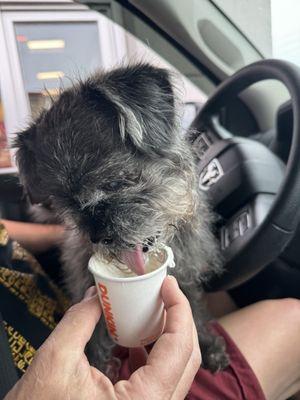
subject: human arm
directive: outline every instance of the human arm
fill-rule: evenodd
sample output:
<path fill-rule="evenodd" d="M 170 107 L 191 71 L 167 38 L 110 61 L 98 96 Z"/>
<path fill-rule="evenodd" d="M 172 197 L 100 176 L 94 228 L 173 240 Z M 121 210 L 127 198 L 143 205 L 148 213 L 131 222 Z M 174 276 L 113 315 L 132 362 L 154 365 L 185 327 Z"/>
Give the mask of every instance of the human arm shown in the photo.
<path fill-rule="evenodd" d="M 5 227 L 8 233 L 9 237 L 13 240 L 17 241 L 20 245 L 30 252 L 35 253 L 39 253 L 45 251 L 58 244 L 63 237 L 64 229 L 61 225 L 54 225 L 31 223 L 7 220 L 2 218 L 0 221 Z"/>

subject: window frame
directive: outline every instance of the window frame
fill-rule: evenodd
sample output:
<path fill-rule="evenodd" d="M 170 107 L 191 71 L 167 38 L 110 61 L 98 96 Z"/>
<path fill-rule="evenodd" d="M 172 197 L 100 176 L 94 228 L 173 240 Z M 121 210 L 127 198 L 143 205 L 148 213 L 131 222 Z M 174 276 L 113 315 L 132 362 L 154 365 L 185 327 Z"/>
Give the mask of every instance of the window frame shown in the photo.
<path fill-rule="evenodd" d="M 14 24 L 19 22 L 24 23 L 73 22 L 97 22 L 100 53 L 101 59 L 103 63 L 101 66 L 105 69 L 110 68 L 117 63 L 126 59 L 126 45 L 125 36 L 117 25 L 112 23 L 107 17 L 89 9 L 81 9 L 77 11 L 64 9 L 58 13 L 55 11 L 31 10 L 25 13 L 16 11 L 10 12 L 0 11 L 0 38 L 3 37 L 0 41 L 0 54 L 2 54 L 0 66 L 0 80 L 3 105 L 5 110 L 10 110 L 5 112 L 5 123 L 8 142 L 11 143 L 15 137 L 15 133 L 20 129 L 24 129 L 30 120 L 31 114 L 31 110 L 29 101 L 24 84 L 21 64 L 17 46 Z M 13 167 L 0 169 L 0 174 L 13 172 L 17 172 L 14 159 L 15 151 L 13 148 L 11 152 Z"/>
<path fill-rule="evenodd" d="M 10 69 L 10 65 L 7 54 L 8 54 L 8 48 L 5 39 L 4 30 L 1 11 L 0 12 L 0 54 L 2 55 L 0 65 L 0 93 L 4 111 L 4 122 L 8 144 L 12 143 L 9 133 L 13 126 L 18 120 L 18 111 L 15 105 L 15 101 L 16 95 L 14 91 L 14 87 L 12 79 L 12 75 Z M 16 169 L 13 158 L 12 157 L 12 162 L 13 166 L 11 167 L 0 168 L 0 174 L 14 173 Z M 11 112 L 6 111 L 11 109 Z"/>

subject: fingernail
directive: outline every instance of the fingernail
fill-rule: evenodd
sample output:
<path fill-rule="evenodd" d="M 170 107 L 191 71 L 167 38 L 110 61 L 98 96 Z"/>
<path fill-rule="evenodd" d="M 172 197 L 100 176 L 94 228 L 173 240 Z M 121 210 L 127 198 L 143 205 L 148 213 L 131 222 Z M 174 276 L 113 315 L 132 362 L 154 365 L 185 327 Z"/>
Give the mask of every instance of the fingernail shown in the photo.
<path fill-rule="evenodd" d="M 86 300 L 94 296 L 97 292 L 96 287 L 94 286 L 90 286 L 92 287 L 88 288 L 84 295 L 83 300 Z"/>
<path fill-rule="evenodd" d="M 178 286 L 178 283 L 175 277 L 171 275 L 167 275 L 167 279 L 171 282 L 172 282 Z"/>

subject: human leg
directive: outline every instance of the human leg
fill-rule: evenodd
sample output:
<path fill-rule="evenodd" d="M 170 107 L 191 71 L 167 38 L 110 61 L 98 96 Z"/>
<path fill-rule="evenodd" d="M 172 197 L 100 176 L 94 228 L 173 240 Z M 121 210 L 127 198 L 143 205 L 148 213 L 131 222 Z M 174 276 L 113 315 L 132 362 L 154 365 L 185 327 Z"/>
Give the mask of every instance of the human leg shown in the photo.
<path fill-rule="evenodd" d="M 300 301 L 295 299 L 285 299 L 281 300 L 271 300 L 260 302 L 222 317 L 219 320 L 220 325 L 225 329 L 234 341 L 250 365 L 259 381 L 267 399 L 268 400 L 284 400 L 300 390 Z"/>

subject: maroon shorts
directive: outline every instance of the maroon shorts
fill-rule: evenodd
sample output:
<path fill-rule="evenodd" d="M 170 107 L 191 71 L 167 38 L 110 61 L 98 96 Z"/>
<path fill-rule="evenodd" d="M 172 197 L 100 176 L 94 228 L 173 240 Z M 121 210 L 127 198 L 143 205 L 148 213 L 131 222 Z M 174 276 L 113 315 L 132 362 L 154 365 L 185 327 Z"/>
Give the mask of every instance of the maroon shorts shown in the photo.
<path fill-rule="evenodd" d="M 214 374 L 202 368 L 200 368 L 195 377 L 189 393 L 186 398 L 189 400 L 266 400 L 260 385 L 254 373 L 245 358 L 225 330 L 216 322 L 211 322 L 210 327 L 215 333 L 223 337 L 226 343 L 227 351 L 230 358 L 230 365 L 224 371 Z M 122 361 L 120 375 L 120 379 L 128 379 L 130 375 L 128 360 L 128 353 L 125 349 L 118 354 Z"/>

